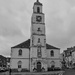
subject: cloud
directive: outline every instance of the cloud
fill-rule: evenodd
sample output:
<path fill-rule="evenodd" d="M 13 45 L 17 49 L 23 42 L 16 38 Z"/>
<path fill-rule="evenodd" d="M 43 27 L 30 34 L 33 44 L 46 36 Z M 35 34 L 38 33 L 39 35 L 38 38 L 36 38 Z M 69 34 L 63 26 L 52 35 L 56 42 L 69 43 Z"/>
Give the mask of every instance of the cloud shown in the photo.
<path fill-rule="evenodd" d="M 49 2 L 48 0 L 46 4 L 46 0 L 44 4 L 46 6 L 43 6 L 47 9 L 44 9 L 44 11 L 46 14 L 46 26 L 47 40 L 50 44 L 54 45 L 61 48 L 62 50 L 68 48 L 66 47 L 74 46 L 75 42 L 74 44 L 75 37 L 74 39 L 75 35 L 75 5 L 73 5 L 72 6 L 72 2 L 74 4 L 75 4 L 75 1 L 71 0 L 73 1 L 70 0 L 68 1 L 68 0 L 50 0 Z M 71 1 L 71 4 L 70 2 L 69 1 Z"/>
<path fill-rule="evenodd" d="M 30 29 L 31 25 L 31 18 L 33 10 L 32 8 L 33 8 L 34 1 L 32 0 L 0 0 L 0 54 L 6 55 L 6 56 L 10 55 L 11 47 L 23 41 L 24 41 L 30 37 L 31 33 Z M 64 49 L 68 48 L 66 47 L 74 46 L 75 44 L 75 16 L 75 0 L 41 0 L 39 1 L 43 3 L 43 12 L 45 13 L 46 31 L 47 38 L 47 42 L 54 46 L 56 46 L 62 49 L 61 52 Z"/>
<path fill-rule="evenodd" d="M 6 56 L 10 55 L 11 47 L 12 46 L 13 46 L 19 43 L 28 38 L 29 34 L 28 36 L 29 33 L 26 32 L 30 32 L 26 30 L 29 30 L 29 26 L 27 25 L 31 24 L 29 22 L 30 18 L 29 20 L 30 17 L 28 16 L 30 16 L 29 11 L 27 8 L 26 4 L 25 3 L 29 1 L 27 0 L 28 1 L 22 0 L 23 1 L 18 0 L 14 1 L 16 0 L 10 0 L 12 1 L 8 0 L 7 1 L 5 0 L 0 0 L 0 54 L 6 55 Z"/>
<path fill-rule="evenodd" d="M 73 6 L 75 6 L 75 0 L 66 0 L 67 2 Z"/>

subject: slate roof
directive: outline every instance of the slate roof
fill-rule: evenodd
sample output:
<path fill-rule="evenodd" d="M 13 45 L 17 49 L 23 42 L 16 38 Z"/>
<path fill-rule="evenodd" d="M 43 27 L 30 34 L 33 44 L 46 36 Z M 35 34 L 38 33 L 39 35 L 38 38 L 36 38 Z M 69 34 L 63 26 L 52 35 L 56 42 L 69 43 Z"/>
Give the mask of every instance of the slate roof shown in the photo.
<path fill-rule="evenodd" d="M 10 48 L 28 48 L 29 50 L 30 46 L 30 39 L 28 39 L 28 40 L 15 46 L 13 47 Z M 60 51 L 60 48 L 57 48 L 48 44 L 46 44 L 46 49 L 59 49 Z"/>

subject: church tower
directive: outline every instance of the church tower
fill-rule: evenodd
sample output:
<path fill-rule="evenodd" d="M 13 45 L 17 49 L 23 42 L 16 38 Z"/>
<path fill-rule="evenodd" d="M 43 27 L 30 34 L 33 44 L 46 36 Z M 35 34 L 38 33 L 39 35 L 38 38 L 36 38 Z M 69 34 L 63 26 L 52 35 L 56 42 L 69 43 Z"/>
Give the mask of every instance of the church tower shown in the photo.
<path fill-rule="evenodd" d="M 30 54 L 31 62 L 30 60 L 31 67 L 31 71 L 35 69 L 36 67 L 37 71 L 41 71 L 42 67 L 44 69 L 46 69 L 47 66 L 45 62 L 46 62 L 46 40 L 45 27 L 44 13 L 42 11 L 42 3 L 38 2 L 40 1 L 38 0 L 34 3 L 33 10 L 33 12 L 31 20 L 31 35 L 30 48 Z"/>

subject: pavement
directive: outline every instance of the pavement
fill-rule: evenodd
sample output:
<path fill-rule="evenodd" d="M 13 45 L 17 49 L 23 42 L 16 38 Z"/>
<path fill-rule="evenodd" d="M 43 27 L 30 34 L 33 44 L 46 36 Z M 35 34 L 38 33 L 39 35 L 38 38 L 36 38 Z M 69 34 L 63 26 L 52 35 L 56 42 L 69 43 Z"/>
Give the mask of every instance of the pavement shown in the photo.
<path fill-rule="evenodd" d="M 7 72 L 3 72 L 2 74 L 0 71 L 0 75 L 9 75 L 9 74 L 8 70 Z"/>
<path fill-rule="evenodd" d="M 75 69 L 66 69 L 64 75 L 75 75 Z"/>
<path fill-rule="evenodd" d="M 64 74 L 62 75 L 75 75 L 75 69 L 66 69 Z M 0 75 L 9 75 L 9 72 L 6 73 L 2 74 L 4 73 L 0 73 Z"/>
<path fill-rule="evenodd" d="M 57 71 L 53 72 L 44 72 L 40 73 L 42 72 L 38 73 L 33 73 L 35 72 L 31 73 L 26 72 L 28 73 L 19 73 L 21 72 L 17 73 L 13 73 L 9 74 L 9 72 L 6 72 L 0 73 L 0 75 L 57 75 L 59 72 L 60 71 L 56 72 Z M 62 72 L 63 71 L 60 72 L 61 74 Z"/>

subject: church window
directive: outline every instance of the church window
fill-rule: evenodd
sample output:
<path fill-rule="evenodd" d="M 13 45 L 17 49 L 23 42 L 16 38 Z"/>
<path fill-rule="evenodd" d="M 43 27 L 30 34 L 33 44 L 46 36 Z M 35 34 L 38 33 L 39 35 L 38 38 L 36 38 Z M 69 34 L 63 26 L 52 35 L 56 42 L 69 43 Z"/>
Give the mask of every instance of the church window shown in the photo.
<path fill-rule="evenodd" d="M 55 67 L 55 63 L 56 62 L 52 61 L 51 61 L 50 65 L 51 63 L 51 68 L 54 68 Z"/>
<path fill-rule="evenodd" d="M 18 68 L 21 68 L 22 66 L 22 62 L 20 61 L 18 61 Z"/>
<path fill-rule="evenodd" d="M 51 57 L 55 56 L 54 55 L 54 53 L 53 49 L 50 53 Z"/>
<path fill-rule="evenodd" d="M 40 9 L 41 8 L 37 7 L 37 13 L 40 13 Z"/>
<path fill-rule="evenodd" d="M 41 56 L 41 47 L 38 47 L 37 54 L 39 59 L 40 57 L 41 59 L 42 54 Z"/>
<path fill-rule="evenodd" d="M 22 50 L 20 48 L 18 55 L 21 56 L 22 54 Z"/>
<path fill-rule="evenodd" d="M 38 38 L 38 43 L 40 43 L 40 38 Z"/>
<path fill-rule="evenodd" d="M 41 31 L 39 27 L 37 31 Z"/>

